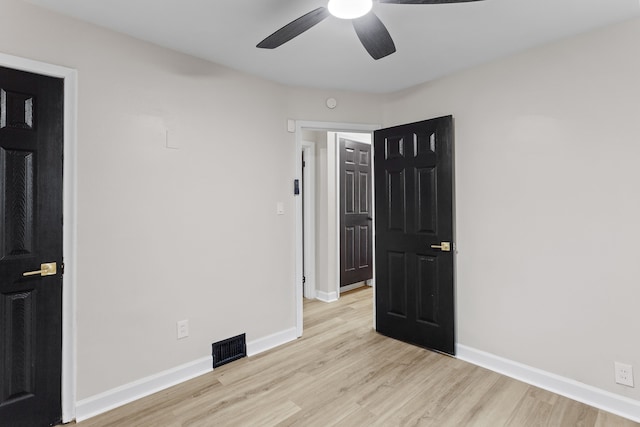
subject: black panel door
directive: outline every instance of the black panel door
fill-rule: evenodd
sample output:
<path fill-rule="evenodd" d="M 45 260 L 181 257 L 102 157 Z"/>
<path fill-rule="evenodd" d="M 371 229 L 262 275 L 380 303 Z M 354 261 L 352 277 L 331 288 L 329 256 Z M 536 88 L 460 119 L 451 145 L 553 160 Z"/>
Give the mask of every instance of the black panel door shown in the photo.
<path fill-rule="evenodd" d="M 63 123 L 63 80 L 0 67 L 0 425 L 37 427 L 55 424 L 61 419 L 62 289 L 61 269 L 62 255 L 62 187 Z M 41 264 L 56 262 L 57 273 L 48 275 L 52 271 L 25 276 L 24 273 L 41 270 Z"/>
<path fill-rule="evenodd" d="M 452 195 L 453 185 L 452 116 L 384 129 L 374 133 L 376 236 L 376 329 L 381 333 L 403 341 L 450 354 L 454 354 L 453 216 Z"/>
<path fill-rule="evenodd" d="M 372 218 L 371 161 L 371 145 L 339 137 L 340 167 L 340 285 L 344 286 L 371 279 L 373 275 L 372 234 Z"/>

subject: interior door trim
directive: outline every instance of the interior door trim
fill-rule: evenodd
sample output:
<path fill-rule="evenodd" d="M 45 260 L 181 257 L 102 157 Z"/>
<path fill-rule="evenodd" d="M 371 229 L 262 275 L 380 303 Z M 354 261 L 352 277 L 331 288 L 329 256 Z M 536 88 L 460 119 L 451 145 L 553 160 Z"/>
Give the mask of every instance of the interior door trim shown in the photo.
<path fill-rule="evenodd" d="M 341 132 L 372 132 L 383 127 L 378 124 L 362 124 L 330 122 L 295 120 L 295 148 L 293 153 L 295 160 L 294 179 L 301 180 L 301 156 L 303 136 L 301 131 L 306 130 Z M 301 285 L 302 281 L 303 262 L 302 257 L 303 250 L 302 239 L 302 198 L 296 195 L 294 199 L 295 211 L 295 258 L 293 292 L 294 292 L 296 308 L 296 333 L 298 337 L 302 336 L 303 330 L 303 290 Z"/>
<path fill-rule="evenodd" d="M 316 267 L 315 234 L 316 227 L 315 214 L 316 205 L 315 201 L 316 195 L 315 187 L 316 183 L 315 169 L 316 153 L 316 143 L 303 140 L 301 150 L 304 152 L 306 165 L 304 167 L 302 173 L 304 177 L 301 181 L 302 183 L 302 195 L 303 203 L 306 208 L 304 215 L 303 228 L 304 226 L 304 252 L 305 256 L 303 261 L 304 265 L 304 296 L 307 298 L 316 298 L 316 294 L 315 271 Z"/>
<path fill-rule="evenodd" d="M 62 353 L 62 420 L 66 423 L 75 419 L 76 409 L 76 345 L 76 298 L 77 222 L 76 218 L 77 206 L 77 71 L 74 69 L 6 54 L 0 52 L 0 66 L 34 73 L 64 79 L 64 111 L 63 144 L 64 156 L 63 169 L 64 173 L 63 184 L 63 256 L 65 266 L 63 280 L 63 317 L 62 334 L 63 338 Z"/>

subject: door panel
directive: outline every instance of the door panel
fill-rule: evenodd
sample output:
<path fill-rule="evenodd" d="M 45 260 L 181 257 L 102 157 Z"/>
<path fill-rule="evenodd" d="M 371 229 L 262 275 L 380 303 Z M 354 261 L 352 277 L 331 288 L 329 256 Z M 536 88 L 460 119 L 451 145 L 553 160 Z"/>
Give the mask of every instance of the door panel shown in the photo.
<path fill-rule="evenodd" d="M 403 232 L 406 228 L 405 203 L 406 189 L 405 172 L 403 171 L 398 172 L 390 171 L 385 171 L 387 176 L 388 198 L 388 204 L 387 209 L 389 221 L 388 222 L 387 227 L 389 231 L 398 231 Z"/>
<path fill-rule="evenodd" d="M 340 285 L 343 286 L 371 279 L 373 275 L 373 253 L 372 246 L 373 240 L 371 222 L 372 218 L 371 205 L 371 145 L 350 140 L 339 137 L 341 182 L 340 197 Z"/>
<path fill-rule="evenodd" d="M 4 328 L 1 337 L 2 348 L 5 354 L 2 376 L 7 379 L 2 386 L 0 394 L 0 402 L 5 402 L 16 396 L 32 395 L 34 391 L 34 376 L 31 368 L 35 361 L 34 356 L 35 336 L 30 329 L 36 322 L 35 301 L 37 300 L 36 291 L 29 291 L 0 296 L 0 303 L 2 307 Z"/>
<path fill-rule="evenodd" d="M 376 329 L 383 334 L 425 347 L 452 354 L 454 353 L 454 319 L 453 252 L 432 248 L 444 242 L 453 243 L 453 193 L 452 116 L 440 118 L 381 130 L 374 133 L 376 212 Z"/>
<path fill-rule="evenodd" d="M 0 213 L 0 225 L 3 229 L 4 242 L 0 259 L 6 260 L 13 258 L 30 254 L 32 250 L 34 225 L 33 210 L 34 197 L 33 190 L 33 178 L 34 174 L 33 163 L 34 152 L 19 150 L 6 150 L 0 146 L 0 176 L 5 178 L 0 185 L 0 189 L 4 195 L 4 201 Z"/>
<path fill-rule="evenodd" d="M 61 274 L 22 276 L 26 272 L 39 270 L 42 263 L 56 262 L 60 272 L 62 263 L 62 172 L 63 80 L 0 67 L 0 419 L 3 426 L 35 426 L 56 424 L 61 418 L 62 287 Z"/>
<path fill-rule="evenodd" d="M 434 325 L 438 325 L 438 305 L 439 289 L 437 285 L 438 281 L 438 271 L 437 258 L 432 256 L 418 256 L 417 289 L 417 321 L 430 323 Z"/>
<path fill-rule="evenodd" d="M 387 273 L 386 282 L 394 282 L 394 287 L 378 288 L 376 292 L 382 292 L 386 291 L 388 300 L 387 314 L 400 317 L 406 319 L 408 311 L 407 306 L 408 301 L 407 296 L 406 257 L 405 253 L 399 252 L 387 251 Z"/>
<path fill-rule="evenodd" d="M 417 190 L 416 194 L 417 212 L 417 232 L 422 233 L 426 233 L 437 234 L 437 202 L 436 197 L 437 193 L 437 189 L 436 185 L 437 181 L 434 167 L 417 169 Z"/>

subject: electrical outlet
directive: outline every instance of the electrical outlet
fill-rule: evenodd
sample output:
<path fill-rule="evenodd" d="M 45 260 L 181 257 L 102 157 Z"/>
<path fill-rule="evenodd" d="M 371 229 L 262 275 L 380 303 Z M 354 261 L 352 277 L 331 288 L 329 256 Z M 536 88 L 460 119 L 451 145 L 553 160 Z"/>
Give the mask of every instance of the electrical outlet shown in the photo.
<path fill-rule="evenodd" d="M 615 379 L 616 383 L 630 387 L 634 387 L 633 374 L 633 370 L 632 365 L 630 365 L 618 362 L 615 362 Z"/>
<path fill-rule="evenodd" d="M 188 319 L 184 319 L 186 320 L 178 321 L 177 324 L 177 339 L 181 339 L 185 338 L 189 336 L 189 328 Z"/>

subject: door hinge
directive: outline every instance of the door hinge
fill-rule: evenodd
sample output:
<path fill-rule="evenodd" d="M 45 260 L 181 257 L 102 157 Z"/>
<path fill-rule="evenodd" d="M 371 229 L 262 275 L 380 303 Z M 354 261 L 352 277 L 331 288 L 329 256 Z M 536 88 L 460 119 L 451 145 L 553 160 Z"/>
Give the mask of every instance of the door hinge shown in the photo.
<path fill-rule="evenodd" d="M 302 162 L 302 166 L 303 168 L 306 167 L 306 161 L 303 160 Z"/>
<path fill-rule="evenodd" d="M 305 284 L 306 282 L 306 278 L 304 275 L 303 278 L 302 283 Z"/>

